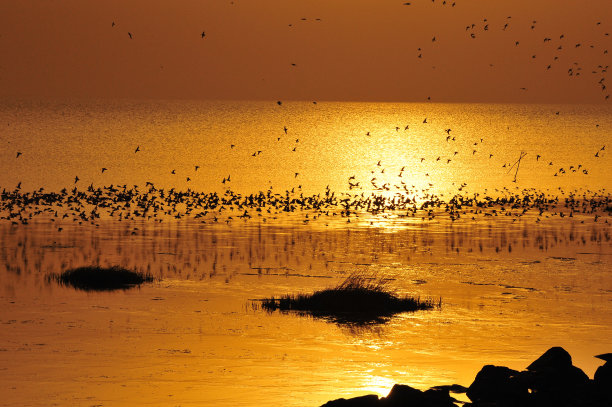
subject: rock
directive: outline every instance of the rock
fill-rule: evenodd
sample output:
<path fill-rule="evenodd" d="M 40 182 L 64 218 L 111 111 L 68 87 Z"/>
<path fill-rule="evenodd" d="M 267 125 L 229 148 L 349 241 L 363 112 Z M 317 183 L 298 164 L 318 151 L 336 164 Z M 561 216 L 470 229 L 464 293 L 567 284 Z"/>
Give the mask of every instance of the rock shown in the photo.
<path fill-rule="evenodd" d="M 612 362 L 612 353 L 606 353 L 604 354 L 596 355 L 595 357 L 605 361 L 608 362 Z"/>
<path fill-rule="evenodd" d="M 604 365 L 600 366 L 596 371 L 594 377 L 594 388 L 598 398 L 603 401 L 607 401 L 608 405 L 612 405 L 612 394 L 609 389 L 612 389 L 612 361 L 607 361 Z"/>
<path fill-rule="evenodd" d="M 420 390 L 411 387 L 411 386 L 399 384 L 395 384 L 392 388 L 390 392 L 386 397 L 381 399 L 382 405 L 385 406 L 395 406 L 410 405 L 408 406 L 416 405 L 420 405 L 423 401 L 423 392 Z"/>
<path fill-rule="evenodd" d="M 467 389 L 467 387 L 457 384 L 454 384 L 450 385 L 442 385 L 431 387 L 431 389 L 436 390 L 448 390 L 449 392 L 456 393 L 466 393 Z"/>
<path fill-rule="evenodd" d="M 428 389 L 423 393 L 425 401 L 424 406 L 431 407 L 457 407 L 454 403 L 456 400 L 450 396 L 448 389 Z"/>
<path fill-rule="evenodd" d="M 594 377 L 594 381 L 596 385 L 610 389 L 612 388 L 612 362 L 607 362 L 598 368 L 595 373 Z"/>
<path fill-rule="evenodd" d="M 476 376 L 474 381 L 467 390 L 467 396 L 474 402 L 478 403 L 495 402 L 503 400 L 518 402 L 526 399 L 529 395 L 528 388 L 519 378 L 519 372 L 502 366 L 485 365 Z"/>
<path fill-rule="evenodd" d="M 571 356 L 563 348 L 555 347 L 550 349 L 528 367 L 526 372 L 521 373 L 521 379 L 528 388 L 531 393 L 531 397 L 536 405 L 545 405 L 549 404 L 562 405 L 579 405 L 582 401 L 590 398 L 591 392 L 591 382 L 587 375 L 580 369 L 572 365 Z"/>
<path fill-rule="evenodd" d="M 356 397 L 348 399 L 341 398 L 335 400 L 329 401 L 320 407 L 375 407 L 379 406 L 379 399 L 377 395 L 373 395 L 368 395 Z"/>
<path fill-rule="evenodd" d="M 395 384 L 391 390 L 388 396 L 380 400 L 380 406 L 387 407 L 457 407 L 453 402 L 454 400 L 449 394 L 448 390 L 438 390 L 430 389 L 424 392 L 407 385 Z"/>
<path fill-rule="evenodd" d="M 550 369 L 561 369 L 572 366 L 572 359 L 570 354 L 566 350 L 561 347 L 552 347 L 536 360 L 527 367 L 527 370 L 532 371 L 540 371 Z"/>

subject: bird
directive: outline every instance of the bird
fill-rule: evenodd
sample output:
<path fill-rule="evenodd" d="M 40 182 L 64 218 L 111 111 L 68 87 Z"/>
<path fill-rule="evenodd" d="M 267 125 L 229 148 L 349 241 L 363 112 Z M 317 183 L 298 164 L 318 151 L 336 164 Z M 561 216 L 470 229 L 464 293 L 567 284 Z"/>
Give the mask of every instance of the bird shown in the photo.
<path fill-rule="evenodd" d="M 104 167 L 101 169 L 101 173 L 103 173 L 108 169 Z"/>
<path fill-rule="evenodd" d="M 21 152 L 17 152 L 16 154 L 16 158 L 18 158 L 23 154 Z"/>
<path fill-rule="evenodd" d="M 112 21 L 111 27 L 114 27 L 116 25 L 114 21 Z"/>
<path fill-rule="evenodd" d="M 130 32 L 128 32 L 128 35 L 130 39 L 133 39 L 132 33 Z"/>
<path fill-rule="evenodd" d="M 202 39 L 205 38 L 205 34 L 206 36 L 205 31 L 204 31 L 201 33 L 201 37 Z"/>
<path fill-rule="evenodd" d="M 284 128 L 284 133 L 287 134 L 288 129 L 285 125 Z"/>
<path fill-rule="evenodd" d="M 137 146 L 134 152 L 135 153 L 139 152 L 140 151 L 140 147 L 138 146 Z"/>
<path fill-rule="evenodd" d="M 75 181 L 74 182 L 75 184 L 79 181 L 79 177 L 77 176 L 75 176 Z"/>
<path fill-rule="evenodd" d="M 198 170 L 200 167 L 197 165 L 195 165 L 195 171 L 199 171 Z"/>
<path fill-rule="evenodd" d="M 282 106 L 282 101 L 277 101 L 276 103 L 280 106 L 281 104 Z"/>

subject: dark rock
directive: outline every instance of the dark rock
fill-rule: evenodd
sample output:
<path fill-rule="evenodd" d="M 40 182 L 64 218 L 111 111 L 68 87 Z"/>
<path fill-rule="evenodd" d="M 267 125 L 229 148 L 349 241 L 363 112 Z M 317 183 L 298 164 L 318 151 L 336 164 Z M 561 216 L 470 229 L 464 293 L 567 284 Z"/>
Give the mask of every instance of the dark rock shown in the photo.
<path fill-rule="evenodd" d="M 346 399 L 342 398 L 330 401 L 329 401 L 320 407 L 375 407 L 379 406 L 379 399 L 377 395 L 367 395 Z"/>
<path fill-rule="evenodd" d="M 502 366 L 485 365 L 476 376 L 474 381 L 467 390 L 467 395 L 472 401 L 480 404 L 488 402 L 496 402 L 502 400 L 506 400 L 518 402 L 526 400 L 529 395 L 528 388 L 519 377 L 519 372 Z"/>
<path fill-rule="evenodd" d="M 455 400 L 450 396 L 448 390 L 430 389 L 424 392 L 407 385 L 395 384 L 387 397 L 380 399 L 380 405 L 386 407 L 457 407 L 454 403 Z"/>
<path fill-rule="evenodd" d="M 536 360 L 527 367 L 527 370 L 532 371 L 539 371 L 553 369 L 561 369 L 572 366 L 572 359 L 570 354 L 566 350 L 561 347 L 552 347 Z"/>
<path fill-rule="evenodd" d="M 423 394 L 425 401 L 424 406 L 431 407 L 457 407 L 454 403 L 456 400 L 450 396 L 448 389 L 427 389 Z"/>
<path fill-rule="evenodd" d="M 609 390 L 612 389 L 612 361 L 607 361 L 604 365 L 600 366 L 596 371 L 594 377 L 594 388 L 596 395 L 596 397 L 602 401 L 606 401 L 608 405 L 612 405 L 612 392 Z"/>
<path fill-rule="evenodd" d="M 595 373 L 594 377 L 594 381 L 597 386 L 602 386 L 612 390 L 612 362 L 607 362 L 598 368 Z"/>
<path fill-rule="evenodd" d="M 411 387 L 411 386 L 399 384 L 395 384 L 392 388 L 390 392 L 387 397 L 381 399 L 382 405 L 386 407 L 389 406 L 402 406 L 406 405 L 410 406 L 414 405 L 416 406 L 422 404 L 424 397 L 422 391 Z"/>
<path fill-rule="evenodd" d="M 553 347 L 547 351 L 535 361 L 527 367 L 527 372 L 523 372 L 522 377 L 527 383 L 530 389 L 537 392 L 546 390 L 567 392 L 581 389 L 588 384 L 589 380 L 588 376 L 580 369 L 572 365 L 571 355 L 561 347 Z"/>
<path fill-rule="evenodd" d="M 528 367 L 526 371 L 521 373 L 521 380 L 528 388 L 531 394 L 531 398 L 535 405 L 556 405 L 560 406 L 581 405 L 591 398 L 592 383 L 586 374 L 580 369 L 572 365 L 571 356 L 563 348 L 555 347 L 550 349 Z"/>
<path fill-rule="evenodd" d="M 466 393 L 467 389 L 467 387 L 457 384 L 454 384 L 450 385 L 442 385 L 431 387 L 431 389 L 436 390 L 448 390 L 449 392 L 456 393 Z"/>
<path fill-rule="evenodd" d="M 605 361 L 608 362 L 612 362 L 612 353 L 606 353 L 604 354 L 596 355 L 595 357 Z"/>

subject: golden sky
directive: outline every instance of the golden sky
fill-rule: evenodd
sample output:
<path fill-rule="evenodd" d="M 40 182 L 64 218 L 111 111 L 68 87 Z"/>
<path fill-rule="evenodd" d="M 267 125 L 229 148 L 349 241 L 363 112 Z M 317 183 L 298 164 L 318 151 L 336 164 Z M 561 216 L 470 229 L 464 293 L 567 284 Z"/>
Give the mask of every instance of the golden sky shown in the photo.
<path fill-rule="evenodd" d="M 408 0 L 78 0 L 0 0 L 0 97 L 82 97 L 137 98 L 403 101 L 466 102 L 533 102 L 606 103 L 606 68 L 612 51 L 612 4 L 611 0 L 454 0 Z"/>

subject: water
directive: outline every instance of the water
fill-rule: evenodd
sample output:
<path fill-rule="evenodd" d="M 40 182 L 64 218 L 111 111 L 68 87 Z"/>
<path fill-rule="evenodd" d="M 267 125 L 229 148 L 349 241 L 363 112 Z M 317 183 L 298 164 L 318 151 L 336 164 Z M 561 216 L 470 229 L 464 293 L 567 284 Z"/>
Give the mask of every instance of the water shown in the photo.
<path fill-rule="evenodd" d="M 521 369 L 551 346 L 564 346 L 590 377 L 600 362 L 593 355 L 611 351 L 612 249 L 609 213 L 602 208 L 570 211 L 562 199 L 541 213 L 533 207 L 520 217 L 522 208 L 462 208 L 466 213 L 454 221 L 439 207 L 432 219 L 424 210 L 407 217 L 405 211 L 359 212 L 347 218 L 333 207 L 328 215 L 314 211 L 250 210 L 252 219 L 237 219 L 240 209 L 215 210 L 198 219 L 184 207 L 167 205 L 185 216 L 178 220 L 171 214 L 117 219 L 134 208 L 117 210 L 113 217 L 101 206 L 99 219 L 76 219 L 81 206 L 72 203 L 38 214 L 34 204 L 21 214 L 30 220 L 3 219 L 0 225 L 0 387 L 4 405 L 237 405 L 272 404 L 315 407 L 330 399 L 371 393 L 386 394 L 395 382 L 424 389 L 437 384 L 469 384 L 483 364 L 493 363 Z M 136 184 L 143 195 L 148 180 L 157 187 L 222 192 L 228 188 L 242 194 L 272 189 L 272 193 L 323 194 L 327 186 L 338 193 L 391 195 L 406 191 L 420 202 L 435 194 L 449 200 L 451 194 L 506 196 L 532 188 L 550 195 L 607 196 L 611 183 L 609 148 L 612 109 L 602 106 L 383 104 L 236 102 L 74 102 L 4 103 L 0 114 L 2 151 L 0 185 L 7 189 L 58 191 L 75 187 Z M 332 287 L 354 271 L 391 279 L 390 286 L 403 294 L 443 300 L 441 310 L 403 314 L 382 325 L 364 327 L 344 326 L 306 316 L 262 312 L 251 299 Z M 153 274 L 160 280 L 133 290 L 91 294 L 59 286 L 47 279 L 49 273 L 89 264 L 118 265 Z M 506 169 L 525 152 L 516 180 Z M 4 205 L 3 217 L 16 211 Z"/>
<path fill-rule="evenodd" d="M 0 111 L 0 139 L 4 147 L 0 153 L 0 186 L 13 189 L 21 180 L 24 189 L 73 187 L 76 175 L 80 180 L 76 186 L 121 184 L 143 184 L 150 180 L 160 187 L 223 192 L 228 186 L 239 192 L 256 192 L 272 186 L 280 191 L 301 185 L 305 193 L 322 192 L 328 184 L 335 191 L 348 190 L 348 178 L 352 176 L 366 192 L 372 189 L 372 177 L 379 188 L 386 183 L 392 192 L 403 182 L 418 189 L 429 188 L 439 193 L 455 193 L 460 184 L 468 183 L 465 189 L 481 193 L 486 189 L 493 195 L 495 187 L 548 189 L 586 187 L 596 190 L 610 186 L 612 179 L 607 151 L 595 155 L 609 140 L 612 127 L 612 108 L 606 105 L 527 105 L 336 103 L 285 102 L 280 106 L 273 102 L 99 102 L 4 102 Z M 520 156 L 521 151 L 527 153 L 520 166 L 516 184 L 510 167 Z M 221 183 L 229 175 L 230 183 Z"/>

